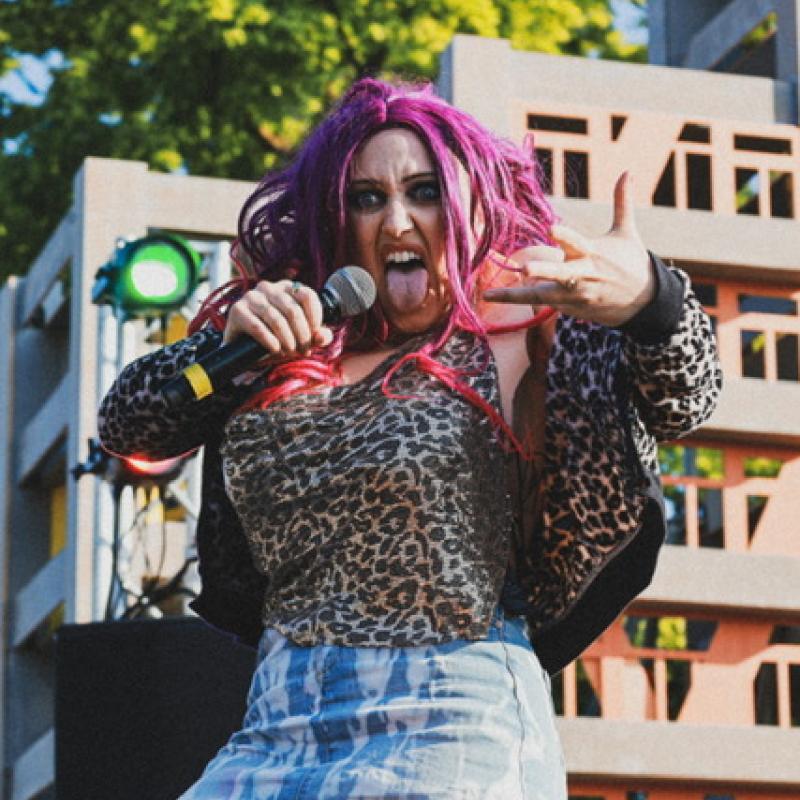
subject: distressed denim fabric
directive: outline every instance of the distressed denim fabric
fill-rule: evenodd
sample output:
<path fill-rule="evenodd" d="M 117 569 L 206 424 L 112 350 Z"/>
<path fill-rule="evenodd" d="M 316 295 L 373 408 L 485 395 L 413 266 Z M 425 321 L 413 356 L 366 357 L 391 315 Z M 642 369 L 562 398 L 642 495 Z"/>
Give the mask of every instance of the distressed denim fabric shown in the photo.
<path fill-rule="evenodd" d="M 260 642 L 259 661 L 250 689 L 244 725 L 208 765 L 201 778 L 179 800 L 294 800 L 390 798 L 504 800 L 566 800 L 565 766 L 555 727 L 548 679 L 529 643 L 524 620 L 497 612 L 487 639 L 405 648 L 324 646 L 298 647 L 273 629 L 266 630 Z"/>

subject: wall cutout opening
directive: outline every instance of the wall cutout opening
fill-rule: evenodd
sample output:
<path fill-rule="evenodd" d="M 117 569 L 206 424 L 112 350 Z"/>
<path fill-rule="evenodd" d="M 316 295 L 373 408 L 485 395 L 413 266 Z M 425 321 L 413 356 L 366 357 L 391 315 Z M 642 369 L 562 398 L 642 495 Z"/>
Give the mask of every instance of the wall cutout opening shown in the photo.
<path fill-rule="evenodd" d="M 791 155 L 792 151 L 792 141 L 787 139 L 750 135 L 734 135 L 734 136 L 734 148 L 738 150 L 756 152 Z"/>
<path fill-rule="evenodd" d="M 686 153 L 687 190 L 687 208 L 695 210 L 712 210 L 712 161 L 709 155 L 693 153 Z"/>
<path fill-rule="evenodd" d="M 699 543 L 700 547 L 720 549 L 724 547 L 724 535 L 722 505 L 722 490 L 718 488 L 698 488 L 698 519 Z"/>
<path fill-rule="evenodd" d="M 634 647 L 675 651 L 708 652 L 719 623 L 713 620 L 688 619 L 681 616 L 649 616 L 627 615 L 622 617 L 622 626 L 630 644 Z"/>
<path fill-rule="evenodd" d="M 699 301 L 706 309 L 709 307 L 716 307 L 718 303 L 718 297 L 717 286 L 714 284 L 709 284 L 693 282 L 692 287 Z"/>
<path fill-rule="evenodd" d="M 671 153 L 663 170 L 653 194 L 652 199 L 652 205 L 657 206 L 676 207 L 675 162 L 675 154 Z"/>
<path fill-rule="evenodd" d="M 772 217 L 779 218 L 794 218 L 794 202 L 793 177 L 792 173 L 775 171 L 769 171 L 770 189 L 770 213 Z"/>
<path fill-rule="evenodd" d="M 553 191 L 553 151 L 546 148 L 535 148 L 535 157 L 539 167 L 540 173 L 540 179 L 543 191 L 548 195 L 552 195 Z"/>
<path fill-rule="evenodd" d="M 784 315 L 792 316 L 797 315 L 797 302 L 791 298 L 771 295 L 753 294 L 748 294 L 742 293 L 738 295 L 738 307 L 740 313 L 754 313 Z"/>
<path fill-rule="evenodd" d="M 662 475 L 674 476 L 695 476 L 703 478 L 723 479 L 725 475 L 724 451 L 718 448 L 700 447 L 693 447 L 682 445 L 661 445 L 658 450 L 659 464 Z"/>
<path fill-rule="evenodd" d="M 747 495 L 748 538 L 748 544 L 752 544 L 755 535 L 759 524 L 768 503 L 769 497 L 765 495 Z"/>
<path fill-rule="evenodd" d="M 683 546 L 687 544 L 686 493 L 685 487 L 678 485 L 665 485 L 663 489 L 664 493 L 667 527 L 665 543 L 673 545 Z"/>
<path fill-rule="evenodd" d="M 564 193 L 566 197 L 585 199 L 589 199 L 589 153 L 576 151 L 564 151 Z"/>
<path fill-rule="evenodd" d="M 737 214 L 748 215 L 760 215 L 760 180 L 758 171 L 746 168 L 736 168 L 735 173 L 735 182 L 736 188 L 735 205 Z"/>
<path fill-rule="evenodd" d="M 766 363 L 765 350 L 766 338 L 763 331 L 743 330 L 739 333 L 741 337 L 741 368 L 743 377 L 764 379 L 766 375 Z"/>
<path fill-rule="evenodd" d="M 769 645 L 778 644 L 787 644 L 800 645 L 800 625 L 775 625 L 772 630 L 769 641 Z"/>
<path fill-rule="evenodd" d="M 800 726 L 800 664 L 789 664 L 790 710 L 790 723 L 792 727 L 796 727 Z"/>
<path fill-rule="evenodd" d="M 583 717 L 602 717 L 602 710 L 600 700 L 591 682 L 581 659 L 578 659 L 576 663 L 577 697 L 577 715 Z"/>
<path fill-rule="evenodd" d="M 683 128 L 679 136 L 679 141 L 710 144 L 711 142 L 711 130 L 709 126 L 695 123 L 686 123 Z"/>
<path fill-rule="evenodd" d="M 777 375 L 778 380 L 797 382 L 800 381 L 800 349 L 798 339 L 798 335 L 793 333 L 775 333 L 776 345 Z"/>
<path fill-rule="evenodd" d="M 756 477 L 777 478 L 779 475 L 784 463 L 783 459 L 761 456 L 744 457 L 743 465 L 745 477 Z"/>
<path fill-rule="evenodd" d="M 754 713 L 756 725 L 765 725 L 778 726 L 777 664 L 768 662 L 760 665 L 759 669 L 754 682 Z"/>
<path fill-rule="evenodd" d="M 588 120 L 583 118 L 538 114 L 528 114 L 527 119 L 527 129 L 563 133 L 568 133 L 584 135 L 588 134 Z"/>

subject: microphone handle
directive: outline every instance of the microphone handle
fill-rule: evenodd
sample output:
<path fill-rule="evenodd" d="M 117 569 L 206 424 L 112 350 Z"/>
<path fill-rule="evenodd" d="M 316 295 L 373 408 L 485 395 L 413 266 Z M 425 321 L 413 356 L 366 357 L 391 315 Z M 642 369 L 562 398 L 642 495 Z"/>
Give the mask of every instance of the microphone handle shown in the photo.
<path fill-rule="evenodd" d="M 267 355 L 267 351 L 251 337 L 243 335 L 234 341 L 216 349 L 185 369 L 162 388 L 161 393 L 169 409 L 175 409 L 189 401 L 201 399 L 220 389 L 255 362 Z M 323 323 L 328 324 L 337 324 L 341 319 L 340 305 L 334 294 L 325 287 L 320 293 L 320 298 L 323 309 Z"/>
<path fill-rule="evenodd" d="M 170 409 L 175 409 L 188 401 L 201 399 L 218 390 L 256 361 L 267 354 L 263 347 L 249 336 L 243 335 L 230 344 L 223 345 L 183 370 L 180 374 L 163 386 L 161 393 Z"/>

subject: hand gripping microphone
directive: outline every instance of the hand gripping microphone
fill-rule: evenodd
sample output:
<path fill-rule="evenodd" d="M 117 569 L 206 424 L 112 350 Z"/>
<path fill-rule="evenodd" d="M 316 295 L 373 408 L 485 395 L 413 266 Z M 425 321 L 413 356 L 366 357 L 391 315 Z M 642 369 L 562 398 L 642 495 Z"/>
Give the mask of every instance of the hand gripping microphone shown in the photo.
<path fill-rule="evenodd" d="M 189 401 L 202 399 L 220 388 L 267 354 L 264 348 L 249 336 L 241 336 L 234 341 L 217 349 L 186 368 L 162 388 L 162 394 L 169 408 L 176 408 Z M 373 279 L 366 270 L 356 266 L 346 266 L 339 269 L 328 279 L 319 295 L 323 310 L 323 321 L 327 324 L 336 324 L 344 318 L 360 315 L 372 306 L 376 297 L 376 289 Z"/>

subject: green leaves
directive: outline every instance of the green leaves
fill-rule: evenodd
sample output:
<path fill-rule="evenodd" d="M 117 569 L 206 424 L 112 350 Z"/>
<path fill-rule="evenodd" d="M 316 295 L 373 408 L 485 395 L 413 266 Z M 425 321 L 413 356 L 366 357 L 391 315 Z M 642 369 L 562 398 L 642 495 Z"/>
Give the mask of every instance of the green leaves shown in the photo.
<path fill-rule="evenodd" d="M 22 106 L 12 97 L 0 94 L 0 137 L 19 141 L 18 151 L 0 154 L 0 275 L 25 271 L 70 204 L 71 180 L 86 155 L 145 160 L 154 169 L 253 180 L 284 162 L 330 106 L 356 77 L 366 74 L 435 78 L 440 54 L 456 32 L 510 38 L 516 48 L 630 58 L 640 54 L 612 30 L 608 0 L 278 0 L 137 0 L 136 4 L 116 0 L 21 0 L 0 3 L 0 72 L 14 69 L 20 52 L 40 56 L 54 49 L 64 54 L 64 67 L 52 72 L 54 80 L 41 107 Z"/>

